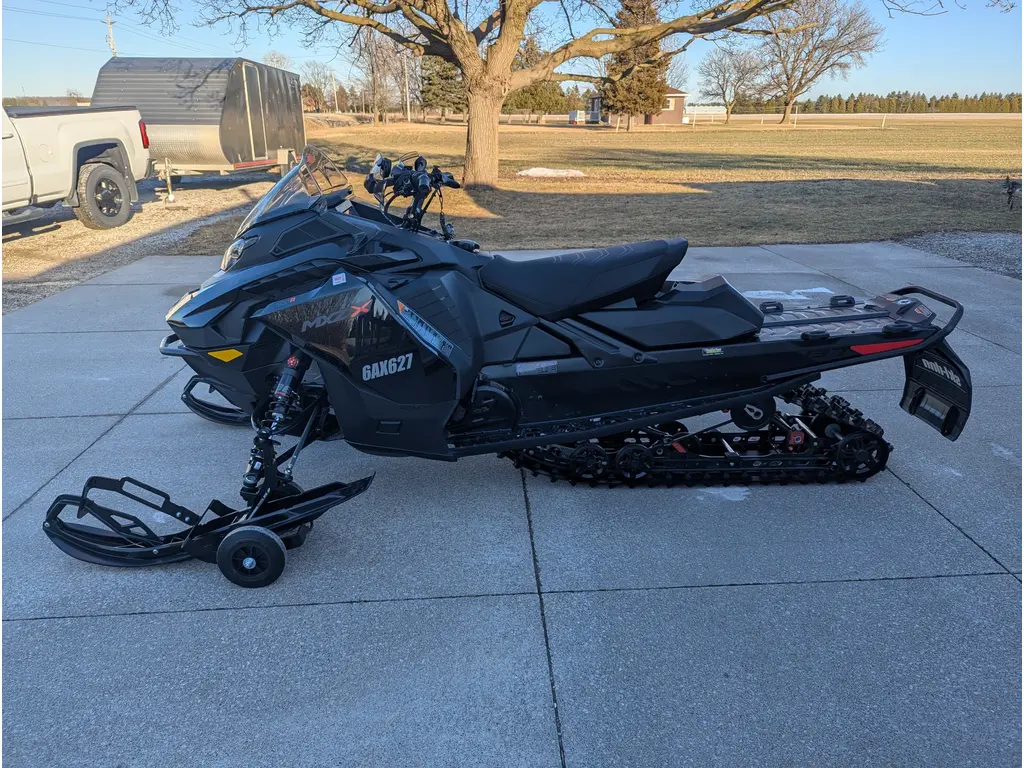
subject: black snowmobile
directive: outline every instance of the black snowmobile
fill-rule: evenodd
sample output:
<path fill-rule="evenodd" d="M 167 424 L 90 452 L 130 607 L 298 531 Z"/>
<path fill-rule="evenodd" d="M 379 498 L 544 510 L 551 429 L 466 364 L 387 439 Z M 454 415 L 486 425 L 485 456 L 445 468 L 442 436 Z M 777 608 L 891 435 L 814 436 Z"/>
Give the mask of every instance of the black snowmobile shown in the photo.
<path fill-rule="evenodd" d="M 197 414 L 223 424 L 251 423 L 256 435 L 241 484 L 241 509 L 214 500 L 202 514 L 177 505 L 164 493 L 130 478 L 90 478 L 82 494 L 59 496 L 48 511 L 43 528 L 56 545 L 75 558 L 104 565 L 137 566 L 196 558 L 216 563 L 229 579 L 243 586 L 265 586 L 281 575 L 287 549 L 301 545 L 317 516 L 366 490 L 373 477 L 303 490 L 291 477 L 298 453 L 313 441 L 340 439 L 367 453 L 448 460 L 497 452 L 526 470 L 575 483 L 618 485 L 821 482 L 863 480 L 884 469 L 890 450 L 881 428 L 844 400 L 811 385 L 825 371 L 902 355 L 907 377 L 900 406 L 954 441 L 962 432 L 971 408 L 970 373 L 944 340 L 964 314 L 959 302 L 918 286 L 903 287 L 865 302 L 833 295 L 825 306 L 787 306 L 772 300 L 755 306 L 720 276 L 693 283 L 668 279 L 688 250 L 683 238 L 558 252 L 538 258 L 482 252 L 474 241 L 456 239 L 443 211 L 443 190 L 459 186 L 450 173 L 428 168 L 424 158 L 378 159 L 364 185 L 378 205 L 358 200 L 338 167 L 319 149 L 307 147 L 300 162 L 250 211 L 224 256 L 220 271 L 172 307 L 160 353 L 184 359 L 195 373 L 182 398 Z M 137 515 L 111 509 L 89 495 L 98 490 L 164 513 L 176 529 L 159 535 Z M 691 433 L 680 420 L 719 411 L 728 417 Z M 941 324 L 920 295 L 953 308 L 951 319 Z M 424 213 L 435 199 L 441 204 L 438 231 L 423 226 Z M 208 386 L 230 404 L 217 404 L 195 396 L 199 386 Z M 278 437 L 297 437 L 294 446 L 280 453 Z M 401 216 L 390 211 L 397 199 L 411 200 Z M 91 524 L 67 520 L 71 512 Z"/>

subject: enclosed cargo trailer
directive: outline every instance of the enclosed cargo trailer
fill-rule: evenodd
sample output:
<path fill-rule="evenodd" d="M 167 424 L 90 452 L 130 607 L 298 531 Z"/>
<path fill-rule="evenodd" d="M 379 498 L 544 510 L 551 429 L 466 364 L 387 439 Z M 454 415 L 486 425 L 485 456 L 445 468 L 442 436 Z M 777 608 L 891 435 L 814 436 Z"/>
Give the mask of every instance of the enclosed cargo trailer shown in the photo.
<path fill-rule="evenodd" d="M 305 143 L 299 75 L 242 58 L 146 58 L 118 57 L 110 59 L 99 71 L 92 98 L 92 106 L 135 106 L 148 127 L 151 154 L 162 177 L 212 172 L 227 173 L 290 165 Z"/>

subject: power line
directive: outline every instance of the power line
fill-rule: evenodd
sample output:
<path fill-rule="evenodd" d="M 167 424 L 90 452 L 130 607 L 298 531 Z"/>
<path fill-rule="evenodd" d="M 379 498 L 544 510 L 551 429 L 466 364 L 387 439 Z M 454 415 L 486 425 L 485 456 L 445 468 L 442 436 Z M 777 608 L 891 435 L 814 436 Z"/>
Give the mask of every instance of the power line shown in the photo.
<path fill-rule="evenodd" d="M 157 36 L 156 39 L 166 41 L 181 40 L 215 50 L 220 50 L 217 46 L 213 44 L 201 41 L 178 34 L 166 36 Z M 41 2 L 53 5 L 59 5 L 72 8 L 76 8 L 80 10 L 92 10 L 83 6 L 60 2 L 57 0 L 37 0 L 37 2 Z M 127 26 L 137 30 L 143 29 L 137 25 L 122 20 L 117 23 L 121 23 L 123 27 Z"/>
<path fill-rule="evenodd" d="M 195 53 L 211 55 L 211 51 L 204 50 L 194 46 L 175 41 L 175 40 L 153 34 L 131 27 L 123 27 L 124 23 L 122 20 L 122 32 L 137 35 L 143 38 L 150 40 L 174 45 L 179 48 Z"/>
<path fill-rule="evenodd" d="M 179 35 L 163 36 L 155 34 L 139 26 L 127 22 L 122 19 L 116 22 L 121 25 L 123 31 L 157 42 L 174 43 L 180 48 L 199 54 L 224 56 L 222 49 L 215 45 Z M 19 12 L 39 16 L 106 23 L 104 19 L 69 15 L 3 5 L 3 10 Z M 51 0 L 35 0 L 39 2 L 83 10 L 93 10 L 89 7 Z M 318 59 L 331 55 L 328 53 L 305 55 L 292 55 L 288 58 L 299 60 Z M 19 41 L 30 44 L 48 45 L 50 47 L 67 48 L 71 50 L 91 50 L 58 45 L 36 43 L 32 41 Z M 184 41 L 191 44 L 180 43 Z"/>
<path fill-rule="evenodd" d="M 111 24 L 116 23 L 107 18 L 107 20 L 61 14 L 9 6 L 5 6 L 3 10 L 29 14 L 33 15 L 74 20 L 95 21 L 107 24 L 108 30 L 106 41 L 113 52 L 114 48 L 110 42 L 112 35 Z M 121 21 L 123 31 L 154 41 L 174 44 L 178 47 L 192 52 L 205 54 L 209 52 L 195 46 L 179 42 L 167 37 L 162 37 Z"/>
<path fill-rule="evenodd" d="M 94 18 L 78 16 L 72 16 L 60 13 L 54 13 L 14 7 L 4 5 L 2 10 L 5 12 L 10 11 L 35 15 L 67 19 L 72 20 L 81 20 L 102 22 L 103 20 Z"/>
<path fill-rule="evenodd" d="M 30 41 L 4 37 L 1 39 L 6 42 L 10 42 L 34 45 L 69 50 L 108 54 L 108 51 L 97 49 L 90 49 L 61 45 L 51 44 L 34 41 Z"/>

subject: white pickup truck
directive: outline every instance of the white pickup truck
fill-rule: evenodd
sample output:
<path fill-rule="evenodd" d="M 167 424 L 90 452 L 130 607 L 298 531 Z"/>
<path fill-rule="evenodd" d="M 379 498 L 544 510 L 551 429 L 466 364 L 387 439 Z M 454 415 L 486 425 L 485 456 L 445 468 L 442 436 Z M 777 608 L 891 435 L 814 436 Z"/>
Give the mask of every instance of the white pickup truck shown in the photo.
<path fill-rule="evenodd" d="M 2 208 L 4 225 L 26 222 L 44 215 L 45 209 L 64 201 L 87 228 L 103 229 L 123 225 L 131 216 L 131 205 L 139 199 L 136 182 L 150 175 L 152 165 L 148 150 L 149 142 L 145 125 L 135 108 L 21 107 L 4 107 L 2 122 Z"/>

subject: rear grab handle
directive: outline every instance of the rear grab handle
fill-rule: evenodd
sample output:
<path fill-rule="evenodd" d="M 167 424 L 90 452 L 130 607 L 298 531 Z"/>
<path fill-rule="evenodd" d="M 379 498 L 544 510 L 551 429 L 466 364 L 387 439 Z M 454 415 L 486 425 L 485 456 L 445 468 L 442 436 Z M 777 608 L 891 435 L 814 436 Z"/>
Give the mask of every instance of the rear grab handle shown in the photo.
<path fill-rule="evenodd" d="M 953 315 L 939 331 L 930 340 L 929 346 L 946 337 L 959 323 L 964 313 L 964 306 L 956 300 L 921 286 L 911 285 L 888 292 L 892 295 L 901 296 L 916 294 L 925 296 L 955 309 Z"/>

